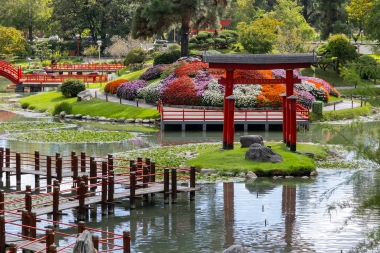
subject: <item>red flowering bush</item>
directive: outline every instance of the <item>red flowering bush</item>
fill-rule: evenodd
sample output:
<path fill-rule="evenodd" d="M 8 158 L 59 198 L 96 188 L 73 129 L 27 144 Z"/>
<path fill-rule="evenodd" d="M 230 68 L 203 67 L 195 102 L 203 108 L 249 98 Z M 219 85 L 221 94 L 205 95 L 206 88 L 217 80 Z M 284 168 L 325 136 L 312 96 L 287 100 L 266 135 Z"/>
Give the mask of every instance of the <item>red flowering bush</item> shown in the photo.
<path fill-rule="evenodd" d="M 200 99 L 197 95 L 197 91 L 196 90 L 192 79 L 187 76 L 183 76 L 179 78 L 168 84 L 167 88 L 163 91 L 162 97 L 162 101 L 165 103 L 175 105 L 199 105 Z"/>
<path fill-rule="evenodd" d="M 225 78 L 226 76 L 226 74 L 225 69 L 209 68 L 208 71 L 210 74 L 216 78 Z"/>
<path fill-rule="evenodd" d="M 259 70 L 250 70 L 240 69 L 236 69 L 234 73 L 234 78 L 247 79 L 261 79 L 265 78 L 264 72 L 263 72 Z"/>
<path fill-rule="evenodd" d="M 282 107 L 282 97 L 279 96 L 286 91 L 286 87 L 284 85 L 280 84 L 263 84 L 262 86 L 262 90 L 261 94 L 257 96 L 257 103 L 258 107 L 274 107 L 272 108 L 278 107 Z"/>
<path fill-rule="evenodd" d="M 115 80 L 108 82 L 104 88 L 104 92 L 106 93 L 115 94 L 118 87 L 122 84 L 126 82 L 130 82 L 126 79 L 119 79 Z"/>
<path fill-rule="evenodd" d="M 195 77 L 198 73 L 199 70 L 207 70 L 208 68 L 208 63 L 204 63 L 200 61 L 195 61 L 188 63 L 184 64 L 173 71 L 177 77 L 187 76 L 191 77 Z"/>

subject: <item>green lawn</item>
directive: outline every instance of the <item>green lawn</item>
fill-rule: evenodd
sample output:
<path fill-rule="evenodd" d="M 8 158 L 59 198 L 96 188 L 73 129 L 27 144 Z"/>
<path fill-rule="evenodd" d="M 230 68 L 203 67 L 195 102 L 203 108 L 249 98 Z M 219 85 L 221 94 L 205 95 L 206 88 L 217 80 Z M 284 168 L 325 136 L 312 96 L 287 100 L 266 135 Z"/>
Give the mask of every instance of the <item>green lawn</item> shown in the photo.
<path fill-rule="evenodd" d="M 73 107 L 73 113 L 78 114 L 94 116 L 103 116 L 109 118 L 119 118 L 123 117 L 128 118 L 140 118 L 145 119 L 154 118 L 158 118 L 159 114 L 157 110 L 153 109 L 124 105 L 116 103 L 106 102 L 102 100 L 95 98 L 89 101 L 77 102 L 77 98 L 65 98 L 60 92 L 53 91 L 49 92 L 46 92 L 26 97 L 17 101 L 23 106 L 31 109 L 52 112 L 55 104 L 65 101 L 71 103 Z"/>
<path fill-rule="evenodd" d="M 259 176 L 290 175 L 294 176 L 307 175 L 316 168 L 314 160 L 306 156 L 291 152 L 289 150 L 283 143 L 276 142 L 268 142 L 264 145 L 272 147 L 273 151 L 279 154 L 283 157 L 284 161 L 280 163 L 256 162 L 244 159 L 247 148 L 239 148 L 240 143 L 235 143 L 235 149 L 231 150 L 221 150 L 220 148 L 216 147 L 207 148 L 199 151 L 199 156 L 193 159 L 186 161 L 186 165 L 190 166 L 193 165 L 199 168 L 212 168 L 218 171 L 229 172 L 242 172 L 252 171 Z M 327 155 L 325 150 L 322 146 L 306 144 L 297 144 L 297 151 L 304 152 L 310 152 L 315 154 L 316 158 L 321 159 L 325 159 Z"/>

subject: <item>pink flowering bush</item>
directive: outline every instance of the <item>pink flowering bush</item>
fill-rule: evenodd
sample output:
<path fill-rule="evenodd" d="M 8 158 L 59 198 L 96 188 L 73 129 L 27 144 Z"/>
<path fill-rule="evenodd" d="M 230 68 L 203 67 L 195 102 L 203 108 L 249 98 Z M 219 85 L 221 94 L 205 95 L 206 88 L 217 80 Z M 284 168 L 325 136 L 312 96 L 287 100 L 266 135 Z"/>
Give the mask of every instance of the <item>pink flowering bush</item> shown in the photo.
<path fill-rule="evenodd" d="M 133 81 L 124 83 L 118 87 L 116 93 L 117 97 L 120 97 L 129 100 L 133 100 L 137 97 L 136 96 L 138 90 L 147 86 L 147 82 L 144 80 L 135 80 L 137 81 Z"/>

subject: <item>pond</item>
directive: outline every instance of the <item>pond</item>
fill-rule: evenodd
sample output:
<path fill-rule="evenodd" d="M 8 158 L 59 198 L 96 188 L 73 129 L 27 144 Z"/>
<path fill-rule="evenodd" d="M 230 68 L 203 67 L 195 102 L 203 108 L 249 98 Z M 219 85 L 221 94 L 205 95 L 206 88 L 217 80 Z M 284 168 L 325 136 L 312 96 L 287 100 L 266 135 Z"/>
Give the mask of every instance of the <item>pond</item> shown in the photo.
<path fill-rule="evenodd" d="M 131 252 L 220 252 L 234 244 L 241 244 L 250 252 L 346 252 L 369 240 L 365 233 L 378 230 L 380 216 L 378 207 L 361 207 L 366 199 L 377 194 L 380 176 L 376 169 L 351 170 L 335 168 L 331 169 L 318 168 L 319 175 L 315 178 L 303 179 L 282 179 L 260 178 L 251 182 L 205 183 L 199 184 L 201 190 L 196 193 L 195 201 L 190 202 L 186 194 L 179 194 L 177 204 L 164 205 L 162 196 L 158 195 L 148 202 L 138 203 L 136 210 L 130 211 L 128 199 L 115 206 L 115 213 L 102 216 L 99 206 L 95 206 L 86 222 L 87 226 L 117 233 L 124 231 L 131 231 Z M 85 152 L 89 155 L 103 155 L 143 147 L 132 143 L 67 144 L 27 143 L 0 138 L 0 147 L 9 147 L 12 151 L 31 152 L 38 150 L 43 154 L 54 155 L 57 151 L 64 155 L 72 151 Z M 192 142 L 221 141 L 222 132 L 150 132 L 139 133 L 138 138 L 149 146 L 180 144 Z M 2 111 L 0 115 L 0 121 L 59 121 L 52 118 L 24 117 L 20 115 Z M 103 130 L 116 127 L 113 125 L 94 125 L 87 122 L 76 122 L 79 129 Z M 0 188 L 7 191 L 17 189 L 14 176 L 9 180 L 2 178 Z M 282 132 L 254 132 L 262 135 L 267 140 L 282 140 Z M 67 215 L 61 217 L 61 221 L 68 223 L 75 223 L 75 211 L 67 210 Z M 33 176 L 23 175 L 21 190 L 28 184 L 35 188 Z M 56 242 L 60 247 L 71 243 L 73 239 L 56 238 Z M 71 234 L 76 234 L 75 230 L 65 226 L 60 226 L 59 230 Z M 298 140 L 310 141 L 310 137 L 308 133 L 300 133 Z M 40 179 L 39 186 L 46 185 L 46 180 Z M 43 230 L 46 224 L 42 222 L 37 225 Z M 236 132 L 236 141 L 244 133 Z M 19 231 L 7 226 L 7 231 Z M 52 219 L 48 214 L 40 217 Z"/>

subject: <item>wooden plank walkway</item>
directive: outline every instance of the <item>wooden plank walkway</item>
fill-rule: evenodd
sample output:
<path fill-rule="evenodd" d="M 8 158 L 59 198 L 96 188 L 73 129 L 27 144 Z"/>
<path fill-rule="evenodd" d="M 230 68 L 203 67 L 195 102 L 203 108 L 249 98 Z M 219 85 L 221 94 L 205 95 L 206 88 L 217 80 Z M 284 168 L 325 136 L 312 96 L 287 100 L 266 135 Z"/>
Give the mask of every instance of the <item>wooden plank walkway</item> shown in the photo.
<path fill-rule="evenodd" d="M 40 251 L 46 247 L 46 246 L 45 242 L 38 242 L 25 246 L 23 246 L 24 245 L 28 243 L 30 243 L 30 241 L 22 238 L 20 237 L 10 236 L 6 236 L 5 239 L 5 244 L 8 248 L 11 243 L 12 243 L 16 244 L 18 247 L 22 246 L 22 249 L 31 251 L 36 252 Z M 72 253 L 72 249 L 68 248 L 67 249 L 59 250 L 61 249 L 56 250 L 59 251 L 61 253 Z"/>
<path fill-rule="evenodd" d="M 164 184 L 157 183 L 146 188 L 138 188 L 135 192 L 135 196 L 139 196 L 149 194 L 164 193 Z M 58 208 L 62 211 L 69 209 L 73 209 L 79 207 L 79 204 L 77 200 L 61 203 Z M 53 213 L 53 206 L 48 206 L 39 208 L 33 209 L 32 208 L 32 212 L 35 212 L 37 216 L 45 214 Z M 85 200 L 85 205 L 101 203 L 101 195 L 96 195 L 98 196 L 86 197 Z M 6 213 L 5 218 L 6 222 L 13 222 L 21 220 L 21 213 L 18 215 Z M 177 185 L 177 192 L 188 192 L 201 190 L 199 186 L 194 188 L 181 186 Z M 130 191 L 126 192 L 114 193 L 114 199 L 121 199 L 130 197 Z M 168 189 L 171 190 L 171 184 Z M 167 192 L 171 194 L 171 191 Z"/>

